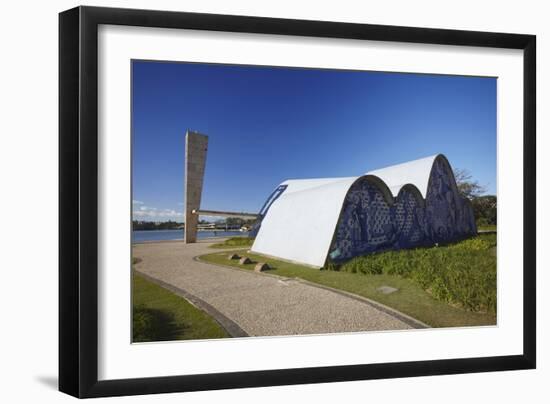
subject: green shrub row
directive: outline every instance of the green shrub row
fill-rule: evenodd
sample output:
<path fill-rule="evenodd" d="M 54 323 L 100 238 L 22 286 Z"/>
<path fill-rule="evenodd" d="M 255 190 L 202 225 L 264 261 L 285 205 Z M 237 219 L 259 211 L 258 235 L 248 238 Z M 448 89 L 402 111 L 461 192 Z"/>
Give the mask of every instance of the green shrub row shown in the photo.
<path fill-rule="evenodd" d="M 254 241 L 254 238 L 248 237 L 232 237 L 227 239 L 220 243 L 218 243 L 211 245 L 212 248 L 216 248 L 237 247 L 251 247 Z"/>
<path fill-rule="evenodd" d="M 327 269 L 364 274 L 383 274 L 399 276 L 413 280 L 437 299 L 473 311 L 487 311 L 496 314 L 496 235 L 482 235 L 453 244 L 415 249 L 383 252 L 355 258 L 341 265 L 328 264 Z"/>
<path fill-rule="evenodd" d="M 250 246 L 253 244 L 254 240 L 253 238 L 247 237 L 233 237 L 226 240 L 225 240 L 224 244 L 228 246 Z"/>

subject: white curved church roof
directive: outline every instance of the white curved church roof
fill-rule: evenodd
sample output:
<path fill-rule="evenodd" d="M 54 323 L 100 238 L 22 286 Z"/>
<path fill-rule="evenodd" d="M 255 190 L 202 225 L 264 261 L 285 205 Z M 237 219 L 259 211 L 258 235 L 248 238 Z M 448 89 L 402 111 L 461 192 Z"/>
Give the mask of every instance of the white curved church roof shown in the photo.
<path fill-rule="evenodd" d="M 435 155 L 427 157 L 371 171 L 365 174 L 371 175 L 375 175 L 384 181 L 391 191 L 395 198 L 404 185 L 409 184 L 415 185 L 422 195 L 423 198 L 426 198 L 429 179 L 432 167 L 435 160 L 439 155 Z"/>
<path fill-rule="evenodd" d="M 287 180 L 279 185 L 287 185 L 286 189 L 272 204 L 262 221 L 251 251 L 262 254 L 316 267 L 323 267 L 328 253 L 344 200 L 351 186 L 360 176 L 353 177 Z M 368 172 L 367 175 L 375 175 L 387 184 L 394 198 L 405 184 L 414 184 L 425 199 L 433 162 L 440 155 L 436 155 Z"/>
<path fill-rule="evenodd" d="M 287 189 L 272 204 L 263 220 L 251 250 L 255 252 L 317 267 L 322 267 L 326 258 L 344 199 L 350 187 L 358 177 L 299 180 L 287 180 L 280 185 L 288 185 Z"/>

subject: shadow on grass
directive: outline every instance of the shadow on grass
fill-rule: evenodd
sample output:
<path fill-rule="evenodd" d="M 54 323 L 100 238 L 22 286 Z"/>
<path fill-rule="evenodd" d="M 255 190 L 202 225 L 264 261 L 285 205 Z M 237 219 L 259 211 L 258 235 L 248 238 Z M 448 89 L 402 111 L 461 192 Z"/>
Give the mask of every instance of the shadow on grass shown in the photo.
<path fill-rule="evenodd" d="M 142 305 L 134 308 L 133 313 L 133 342 L 141 342 L 164 341 L 176 340 L 188 328 L 186 325 L 175 322 L 173 313 L 157 309 L 148 308 Z"/>

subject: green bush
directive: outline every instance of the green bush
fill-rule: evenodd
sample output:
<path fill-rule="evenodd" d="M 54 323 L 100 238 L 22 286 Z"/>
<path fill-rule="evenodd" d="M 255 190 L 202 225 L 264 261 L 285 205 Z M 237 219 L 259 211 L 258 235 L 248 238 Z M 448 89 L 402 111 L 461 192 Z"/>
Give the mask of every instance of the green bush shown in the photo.
<path fill-rule="evenodd" d="M 496 242 L 493 238 L 489 238 L 482 236 L 471 238 L 455 244 L 449 246 L 449 248 L 459 249 L 467 251 L 474 251 L 489 250 L 491 247 L 496 246 Z"/>
<path fill-rule="evenodd" d="M 477 227 L 482 227 L 490 225 L 489 221 L 487 219 L 482 217 L 482 218 L 477 219 L 476 222 Z"/>
<path fill-rule="evenodd" d="M 211 247 L 215 248 L 238 247 L 247 247 L 252 246 L 253 242 L 254 242 L 254 238 L 248 237 L 231 237 L 233 238 L 229 238 L 224 241 L 220 243 L 213 244 Z"/>
<path fill-rule="evenodd" d="M 330 259 L 327 259 L 326 265 L 322 268 L 321 269 L 321 270 L 334 271 L 339 271 L 339 266 L 335 262 Z"/>
<path fill-rule="evenodd" d="M 388 251 L 355 258 L 339 266 L 339 270 L 353 273 L 393 275 L 411 279 L 425 289 L 435 298 L 471 311 L 488 311 L 496 314 L 496 256 L 492 250 L 496 245 L 496 235 L 479 236 L 444 246 L 436 246 L 428 248 L 420 248 L 408 250 Z"/>
<path fill-rule="evenodd" d="M 254 240 L 253 238 L 247 237 L 234 237 L 227 239 L 224 243 L 225 245 L 230 246 L 250 246 L 253 244 Z"/>

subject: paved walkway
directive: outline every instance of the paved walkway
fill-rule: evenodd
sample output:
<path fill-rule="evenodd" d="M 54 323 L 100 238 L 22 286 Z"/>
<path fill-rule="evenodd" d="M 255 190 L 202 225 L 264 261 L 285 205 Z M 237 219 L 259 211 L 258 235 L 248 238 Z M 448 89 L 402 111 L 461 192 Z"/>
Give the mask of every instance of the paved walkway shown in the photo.
<path fill-rule="evenodd" d="M 273 276 L 219 266 L 194 260 L 196 256 L 216 251 L 208 248 L 209 243 L 203 242 L 187 245 L 182 242 L 137 243 L 133 248 L 133 257 L 140 257 L 142 261 L 135 265 L 135 269 L 149 278 L 183 296 L 213 316 L 234 336 L 254 336 L 318 334 L 341 332 L 408 329 L 422 326 L 413 320 L 376 306 L 365 300 L 356 298 L 292 279 L 281 279 Z"/>

